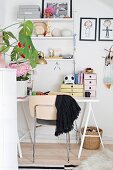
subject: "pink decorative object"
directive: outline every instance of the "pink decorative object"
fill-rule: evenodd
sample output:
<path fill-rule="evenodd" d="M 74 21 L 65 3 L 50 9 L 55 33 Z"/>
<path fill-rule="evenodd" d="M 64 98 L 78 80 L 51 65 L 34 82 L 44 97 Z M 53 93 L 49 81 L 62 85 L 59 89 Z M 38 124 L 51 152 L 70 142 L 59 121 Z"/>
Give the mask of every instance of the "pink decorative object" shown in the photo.
<path fill-rule="evenodd" d="M 17 74 L 16 72 L 17 77 L 17 81 L 24 81 L 29 79 L 29 75 L 31 75 L 29 73 L 30 69 L 30 65 L 27 63 L 18 63 L 20 64 L 15 63 L 14 64 L 10 64 L 9 66 L 10 68 L 17 69 Z"/>
<path fill-rule="evenodd" d="M 45 10 L 45 14 L 47 18 L 48 17 L 53 16 L 56 12 L 55 8 L 51 7 L 47 7 Z"/>

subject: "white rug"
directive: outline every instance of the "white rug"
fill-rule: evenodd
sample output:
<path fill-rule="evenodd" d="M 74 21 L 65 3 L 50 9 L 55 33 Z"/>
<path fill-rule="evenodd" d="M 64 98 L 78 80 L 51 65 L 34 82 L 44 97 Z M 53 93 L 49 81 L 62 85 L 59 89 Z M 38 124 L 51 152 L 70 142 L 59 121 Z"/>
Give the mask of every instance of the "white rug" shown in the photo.
<path fill-rule="evenodd" d="M 104 150 L 90 157 L 86 160 L 81 163 L 81 165 L 74 169 L 77 170 L 113 170 L 113 150 L 104 149 Z"/>

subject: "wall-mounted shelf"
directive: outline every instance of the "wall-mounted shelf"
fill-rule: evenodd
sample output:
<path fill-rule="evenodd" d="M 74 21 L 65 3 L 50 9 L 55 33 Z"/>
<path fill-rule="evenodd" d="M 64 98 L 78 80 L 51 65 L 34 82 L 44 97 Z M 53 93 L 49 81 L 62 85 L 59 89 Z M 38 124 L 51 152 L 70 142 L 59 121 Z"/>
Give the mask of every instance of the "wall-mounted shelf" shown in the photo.
<path fill-rule="evenodd" d="M 59 40 L 67 40 L 65 39 L 70 40 L 68 39 L 72 40 L 73 38 L 73 36 L 69 37 L 40 37 L 32 36 L 32 39 L 36 39 L 37 40 L 38 39 L 47 40 L 51 39 L 56 40 L 54 39 Z"/>
<path fill-rule="evenodd" d="M 60 58 L 62 59 L 56 58 L 50 58 L 50 59 L 45 57 L 46 60 L 49 61 L 57 61 L 55 60 L 62 61 L 74 61 L 74 59 L 66 59 Z"/>
<path fill-rule="evenodd" d="M 72 18 L 40 18 L 38 19 L 25 19 L 26 20 L 30 20 L 35 22 L 36 21 L 53 21 L 51 22 L 55 21 L 59 21 L 57 22 L 63 21 L 67 21 L 65 22 L 70 21 L 72 21 L 73 23 L 74 19 Z M 24 21 L 24 19 L 17 19 L 19 21 Z"/>
<path fill-rule="evenodd" d="M 58 40 L 59 41 L 61 40 L 61 45 L 62 43 L 63 39 L 66 43 L 67 42 L 69 41 L 69 45 L 71 40 L 72 44 L 71 42 L 71 47 L 74 40 L 74 17 L 72 18 L 45 18 L 29 19 L 31 18 L 25 19 L 25 20 L 30 20 L 33 22 L 44 22 L 48 24 L 50 22 L 51 25 L 56 27 L 57 29 L 57 24 L 59 24 L 59 29 L 63 29 L 65 28 L 70 29 L 71 26 L 72 31 L 72 35 L 67 37 L 54 37 L 50 36 L 52 37 L 40 36 L 36 36 L 35 33 L 32 37 L 33 40 L 35 41 L 40 40 L 38 41 L 42 40 L 42 41 L 46 40 L 50 41 L 49 40 L 53 42 Z M 72 59 L 55 58 L 53 58 L 45 57 L 46 60 L 49 61 L 57 61 L 55 62 L 59 61 L 66 62 L 64 61 L 69 62 L 67 61 L 71 62 L 74 62 L 74 57 L 72 58 Z M 24 21 L 24 20 L 24 19 L 16 19 L 21 22 Z M 74 50 L 72 53 L 71 51 L 70 54 L 72 54 L 74 56 Z M 51 44 L 51 49 L 52 47 L 52 42 Z M 54 29 L 54 27 L 51 28 Z M 54 46 L 53 48 L 55 48 Z M 74 47 L 72 48 L 74 49 Z M 58 44 L 60 45 L 59 43 Z"/>

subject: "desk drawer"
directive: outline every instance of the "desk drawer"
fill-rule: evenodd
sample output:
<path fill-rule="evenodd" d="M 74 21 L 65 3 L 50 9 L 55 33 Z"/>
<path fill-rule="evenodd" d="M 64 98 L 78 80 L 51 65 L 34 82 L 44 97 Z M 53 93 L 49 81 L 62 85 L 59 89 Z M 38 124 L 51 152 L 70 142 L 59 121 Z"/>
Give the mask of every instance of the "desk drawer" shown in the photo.
<path fill-rule="evenodd" d="M 85 91 L 88 90 L 96 90 L 96 86 L 86 86 L 84 87 Z"/>
<path fill-rule="evenodd" d="M 62 90 L 64 87 L 65 89 L 68 88 L 68 89 L 71 88 L 78 88 L 76 89 L 81 88 L 83 88 L 83 85 L 73 84 L 62 84 L 61 86 Z"/>
<path fill-rule="evenodd" d="M 69 92 L 65 92 L 65 94 L 77 97 L 83 97 L 83 93 L 77 93 Z"/>
<path fill-rule="evenodd" d="M 84 80 L 84 85 L 90 85 L 88 86 L 92 85 L 90 86 L 96 86 L 96 80 Z"/>
<path fill-rule="evenodd" d="M 97 75 L 96 77 L 96 74 L 84 74 L 84 79 L 90 79 L 91 80 L 96 79 Z"/>
<path fill-rule="evenodd" d="M 64 88 L 59 91 L 64 92 L 72 92 L 74 91 L 70 88 L 69 90 L 69 88 L 65 88 L 64 90 Z"/>
<path fill-rule="evenodd" d="M 80 88 L 77 89 L 73 88 L 75 89 L 69 88 L 71 89 L 61 89 L 61 92 L 73 92 L 71 93 L 76 92 L 78 93 L 81 92 L 79 93 L 83 92 L 83 89 L 78 89 Z"/>
<path fill-rule="evenodd" d="M 71 93 L 72 96 L 79 97 L 83 97 L 83 93 Z"/>
<path fill-rule="evenodd" d="M 90 92 L 90 97 L 96 97 L 96 91 L 91 90 L 93 91 L 87 90 L 87 92 Z"/>

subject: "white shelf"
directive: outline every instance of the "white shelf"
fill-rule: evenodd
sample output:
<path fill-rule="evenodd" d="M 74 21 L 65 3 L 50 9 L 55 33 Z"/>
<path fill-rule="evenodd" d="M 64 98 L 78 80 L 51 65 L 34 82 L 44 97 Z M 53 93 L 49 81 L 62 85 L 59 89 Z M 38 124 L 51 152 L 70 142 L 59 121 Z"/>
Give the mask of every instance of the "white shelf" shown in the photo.
<path fill-rule="evenodd" d="M 62 21 L 67 21 L 65 22 L 69 21 L 73 21 L 75 19 L 71 18 L 40 18 L 38 19 L 25 19 L 26 20 L 30 20 L 35 22 L 38 21 L 59 21 L 57 22 Z M 17 19 L 19 21 L 24 21 L 24 19 Z"/>
<path fill-rule="evenodd" d="M 56 40 L 54 39 L 60 40 L 62 40 L 65 39 L 63 40 L 67 39 L 67 40 L 71 39 L 72 41 L 73 37 L 74 36 L 68 37 L 40 37 L 32 36 L 32 39 L 37 39 L 35 40 L 39 39 L 46 40 L 51 39 Z"/>
<path fill-rule="evenodd" d="M 50 61 L 57 61 L 55 60 L 62 61 L 74 61 L 74 59 L 60 59 L 56 58 L 52 59 L 49 59 L 45 57 L 45 60 Z"/>

